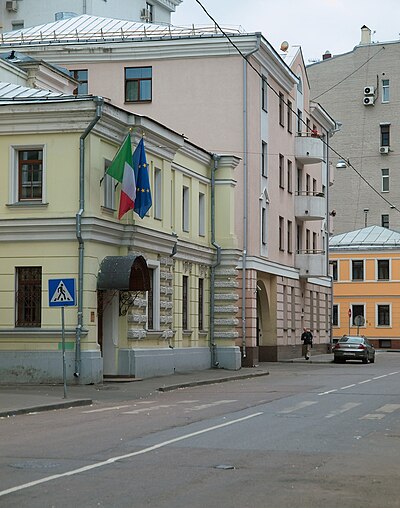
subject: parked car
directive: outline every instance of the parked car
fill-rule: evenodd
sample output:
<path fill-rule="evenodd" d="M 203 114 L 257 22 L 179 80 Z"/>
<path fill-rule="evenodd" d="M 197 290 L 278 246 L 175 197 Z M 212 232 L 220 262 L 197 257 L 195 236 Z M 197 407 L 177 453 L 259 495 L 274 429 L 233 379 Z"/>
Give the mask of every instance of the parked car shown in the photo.
<path fill-rule="evenodd" d="M 364 363 L 375 363 L 375 349 L 365 336 L 351 336 L 345 335 L 339 339 L 333 348 L 334 358 L 334 362 L 339 363 L 348 360 L 360 360 Z"/>

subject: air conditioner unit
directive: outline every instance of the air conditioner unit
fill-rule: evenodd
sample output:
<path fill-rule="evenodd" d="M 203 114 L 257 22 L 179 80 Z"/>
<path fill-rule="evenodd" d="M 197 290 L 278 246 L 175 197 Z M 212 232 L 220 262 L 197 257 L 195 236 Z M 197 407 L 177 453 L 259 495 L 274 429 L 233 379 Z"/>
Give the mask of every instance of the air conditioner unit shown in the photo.
<path fill-rule="evenodd" d="M 380 147 L 380 150 L 379 150 L 381 154 L 388 154 L 389 152 L 389 146 L 384 146 Z"/>
<path fill-rule="evenodd" d="M 145 8 L 141 10 L 141 19 L 148 21 L 151 19 L 151 11 L 148 9 Z"/>
<path fill-rule="evenodd" d="M 374 95 L 375 91 L 375 87 L 373 86 L 365 86 L 364 89 L 364 95 Z"/>
<path fill-rule="evenodd" d="M 374 96 L 365 96 L 363 100 L 363 104 L 366 106 L 370 105 L 374 105 L 375 100 Z"/>
<path fill-rule="evenodd" d="M 11 12 L 17 12 L 18 10 L 18 5 L 16 0 L 12 0 L 14 1 L 6 1 L 6 9 Z"/>

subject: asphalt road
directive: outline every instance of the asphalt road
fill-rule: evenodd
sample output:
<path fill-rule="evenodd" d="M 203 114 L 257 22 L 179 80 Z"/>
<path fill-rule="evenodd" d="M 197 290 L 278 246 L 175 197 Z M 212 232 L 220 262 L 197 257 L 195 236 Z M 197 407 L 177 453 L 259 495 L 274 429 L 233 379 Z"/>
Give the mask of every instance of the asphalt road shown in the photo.
<path fill-rule="evenodd" d="M 375 364 L 348 363 L 344 365 L 269 364 L 270 376 L 153 394 L 149 399 L 123 401 L 35 414 L 17 416 L 0 421 L 0 507 L 59 507 L 195 508 L 205 506 L 209 508 L 264 507 L 383 508 L 400 506 L 398 473 L 400 464 L 400 353 L 379 353 Z"/>

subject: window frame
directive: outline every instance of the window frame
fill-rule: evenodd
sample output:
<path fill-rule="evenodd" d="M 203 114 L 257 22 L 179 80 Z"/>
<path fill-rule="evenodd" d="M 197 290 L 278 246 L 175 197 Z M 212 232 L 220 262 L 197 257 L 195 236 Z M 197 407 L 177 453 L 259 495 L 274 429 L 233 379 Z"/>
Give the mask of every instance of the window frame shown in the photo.
<path fill-rule="evenodd" d="M 111 164 L 111 161 L 105 158 L 104 162 L 104 166 L 103 189 L 103 207 L 109 210 L 116 211 L 115 187 L 115 180 L 111 176 L 106 173 Z"/>
<path fill-rule="evenodd" d="M 390 124 L 381 124 L 380 127 L 380 146 L 383 147 L 390 147 Z"/>
<path fill-rule="evenodd" d="M 154 219 L 162 220 L 162 169 L 155 167 L 154 170 L 154 183 L 153 190 L 154 188 L 153 194 L 154 198 L 153 209 Z"/>
<path fill-rule="evenodd" d="M 381 227 L 389 228 L 390 221 L 390 217 L 389 214 L 382 214 L 381 217 Z"/>
<path fill-rule="evenodd" d="M 204 331 L 204 308 L 205 310 L 204 301 L 204 293 L 205 295 L 204 286 L 204 282 L 205 282 L 204 278 L 200 277 L 198 280 L 198 330 L 200 331 Z"/>
<path fill-rule="evenodd" d="M 204 192 L 199 192 L 199 202 L 198 200 L 199 208 L 198 212 L 199 216 L 199 228 L 198 232 L 199 236 L 204 237 L 205 237 L 206 233 L 206 196 Z"/>
<path fill-rule="evenodd" d="M 153 92 L 153 70 L 152 66 L 144 66 L 140 67 L 124 67 L 124 102 L 128 104 L 141 103 L 147 103 L 152 102 Z M 151 76 L 149 77 L 127 78 L 127 71 L 134 69 L 139 70 L 151 69 Z M 128 84 L 134 82 L 138 82 L 137 99 L 129 99 L 127 94 L 128 90 Z M 150 82 L 149 98 L 141 98 L 141 82 Z"/>
<path fill-rule="evenodd" d="M 337 281 L 340 279 L 338 278 L 339 272 L 339 264 L 338 260 L 332 260 L 331 259 L 330 264 L 332 267 L 332 279 L 333 281 Z"/>
<path fill-rule="evenodd" d="M 390 173 L 389 168 L 384 168 L 382 169 L 381 170 L 381 181 L 382 185 L 381 192 L 389 192 L 390 190 Z"/>
<path fill-rule="evenodd" d="M 42 266 L 15 266 L 15 328 L 41 328 L 42 318 L 42 298 L 43 276 L 43 271 Z M 34 276 L 30 279 L 22 279 L 23 272 L 28 270 L 36 272 L 37 280 Z M 31 313 L 35 314 L 36 319 L 26 319 L 25 313 L 31 309 Z M 30 302 L 30 306 L 25 307 L 24 303 L 28 299 Z M 33 286 L 33 293 L 29 295 L 30 290 Z M 28 293 L 28 297 L 25 297 L 26 293 Z M 24 289 L 20 288 L 24 285 Z M 21 298 L 21 291 L 23 296 Z"/>
<path fill-rule="evenodd" d="M 279 92 L 279 109 L 278 113 L 279 125 L 283 127 L 285 126 L 284 121 L 284 103 L 285 105 L 284 94 L 281 92 Z"/>
<path fill-rule="evenodd" d="M 289 99 L 287 102 L 287 130 L 291 135 L 293 131 L 293 104 Z"/>
<path fill-rule="evenodd" d="M 183 185 L 182 188 L 182 231 L 189 233 L 190 229 L 190 188 L 187 186 Z"/>
<path fill-rule="evenodd" d="M 279 187 L 282 189 L 284 189 L 284 163 L 285 159 L 283 154 L 279 153 Z"/>
<path fill-rule="evenodd" d="M 150 279 L 151 291 L 146 291 L 146 326 L 147 330 L 152 331 L 160 331 L 160 309 L 161 297 L 160 295 L 161 291 L 160 274 L 161 270 L 159 261 L 152 260 L 148 260 L 147 263 L 149 269 L 150 275 Z M 149 327 L 149 297 L 151 298 L 152 320 L 152 327 Z"/>
<path fill-rule="evenodd" d="M 293 192 L 293 162 L 289 159 L 287 159 L 287 189 L 288 193 L 292 194 Z"/>
<path fill-rule="evenodd" d="M 386 259 L 376 259 L 376 280 L 379 281 L 390 281 L 391 279 L 391 266 L 390 259 L 388 258 Z M 380 263 L 382 263 L 383 262 L 387 262 L 387 278 L 384 278 L 380 277 Z"/>
<path fill-rule="evenodd" d="M 25 205 L 30 206 L 40 204 L 46 204 L 47 200 L 47 166 L 46 162 L 47 158 L 46 144 L 33 144 L 31 145 L 11 145 L 10 148 L 9 184 L 9 204 L 18 206 Z M 41 186 L 41 198 L 27 199 L 20 199 L 20 171 L 19 173 L 20 166 L 19 153 L 26 151 L 42 151 Z"/>
<path fill-rule="evenodd" d="M 190 305 L 189 298 L 190 293 L 189 282 L 189 276 L 185 275 L 182 275 L 182 331 L 189 331 L 189 309 Z"/>
<path fill-rule="evenodd" d="M 382 79 L 381 83 L 382 89 L 382 103 L 388 103 L 390 100 L 390 80 L 388 79 Z M 387 84 L 384 83 L 387 82 Z"/>
<path fill-rule="evenodd" d="M 261 147 L 262 151 L 261 156 L 261 175 L 266 178 L 268 177 L 268 164 L 267 155 L 268 147 L 268 143 L 263 140 L 262 139 L 262 143 Z"/>
<path fill-rule="evenodd" d="M 262 110 L 266 112 L 268 112 L 268 93 L 267 77 L 264 75 L 262 75 L 262 80 L 261 95 L 262 93 L 261 100 Z"/>
<path fill-rule="evenodd" d="M 89 73 L 88 69 L 69 69 L 69 73 L 71 77 L 72 77 L 79 82 L 78 86 L 74 89 L 73 94 L 76 95 L 87 95 L 88 93 L 88 73 Z M 79 73 L 86 73 L 86 76 L 80 77 L 79 78 Z"/>
<path fill-rule="evenodd" d="M 335 327 L 340 327 L 340 305 L 335 303 L 332 306 L 332 326 Z M 336 321 L 335 319 L 336 316 Z M 335 311 L 336 309 L 336 313 Z"/>
<path fill-rule="evenodd" d="M 363 259 L 352 259 L 351 262 L 351 280 L 356 282 L 360 282 L 365 280 L 365 263 Z M 362 265 L 362 278 L 356 278 L 355 276 L 357 271 L 361 270 L 359 269 L 361 268 L 356 268 L 355 266 L 356 262 L 358 265 L 358 263 Z"/>
<path fill-rule="evenodd" d="M 281 216 L 279 216 L 279 249 L 280 251 L 284 251 L 284 218 Z"/>
<path fill-rule="evenodd" d="M 390 328 L 392 325 L 392 305 L 389 303 L 385 303 L 379 302 L 381 303 L 376 303 L 375 311 L 376 323 L 376 327 L 383 328 L 381 327 Z M 387 323 L 381 323 L 380 321 L 382 316 L 381 313 L 380 309 L 384 307 L 388 308 L 387 309 L 387 313 L 386 311 L 384 316 L 385 320 L 387 316 Z"/>
<path fill-rule="evenodd" d="M 359 307 L 362 308 L 362 314 L 357 314 L 357 316 L 360 315 L 362 315 L 366 323 L 365 316 L 366 312 L 365 311 L 365 303 L 352 303 L 351 306 L 351 326 L 356 327 L 358 326 L 354 323 L 355 316 L 356 317 L 354 309 L 355 307 Z M 359 328 L 363 328 L 365 327 L 365 323 L 364 325 L 359 327 Z"/>

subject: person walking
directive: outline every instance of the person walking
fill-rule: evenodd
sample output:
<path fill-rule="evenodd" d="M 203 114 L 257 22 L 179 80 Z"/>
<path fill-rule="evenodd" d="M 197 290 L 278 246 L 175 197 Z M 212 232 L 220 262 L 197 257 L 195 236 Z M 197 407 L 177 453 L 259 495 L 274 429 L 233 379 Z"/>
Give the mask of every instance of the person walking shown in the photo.
<path fill-rule="evenodd" d="M 306 360 L 309 360 L 310 356 L 310 350 L 312 346 L 313 338 L 313 336 L 310 330 L 306 328 L 304 328 L 301 337 L 301 341 L 303 341 L 302 350 L 302 354 Z"/>

